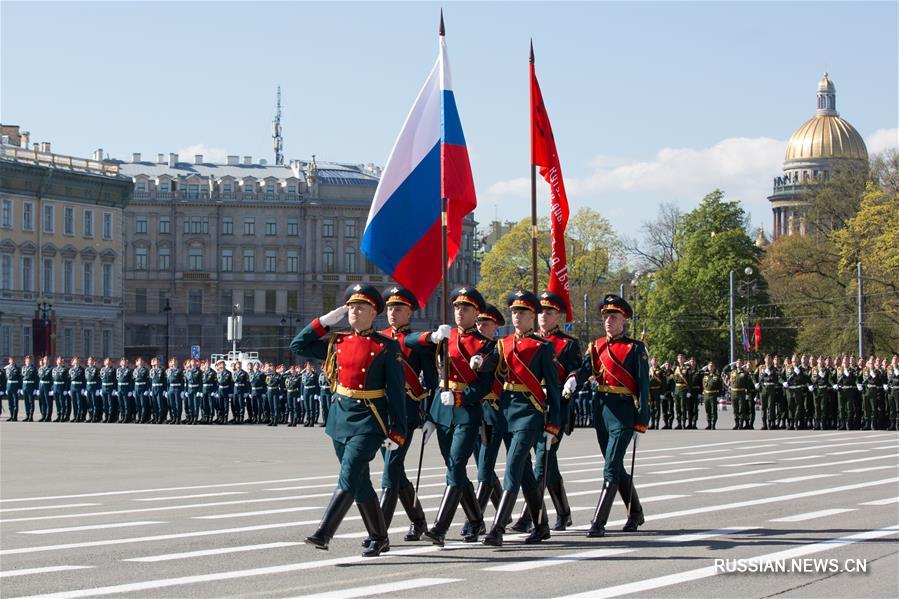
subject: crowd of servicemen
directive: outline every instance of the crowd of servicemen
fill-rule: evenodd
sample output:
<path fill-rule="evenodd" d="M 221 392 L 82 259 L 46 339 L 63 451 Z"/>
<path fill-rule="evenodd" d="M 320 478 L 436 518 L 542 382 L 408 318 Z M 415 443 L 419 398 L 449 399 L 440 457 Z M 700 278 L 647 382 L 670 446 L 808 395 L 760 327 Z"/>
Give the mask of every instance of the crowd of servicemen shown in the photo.
<path fill-rule="evenodd" d="M 668 362 L 659 365 L 655 357 L 650 360 L 649 429 L 697 429 L 700 411 L 705 410 L 705 430 L 715 430 L 720 406 L 729 400 L 734 416 L 733 430 L 756 428 L 757 411 L 761 430 L 785 429 L 794 430 L 899 430 L 899 356 L 895 355 L 889 360 L 872 356 L 865 360 L 848 355 L 834 357 L 798 355 L 784 357 L 765 355 L 762 363 L 739 359 L 719 370 L 713 361 L 698 369 L 696 359 L 679 354 L 674 363 Z M 589 419 L 589 393 L 582 391 L 577 409 L 580 419 Z"/>
<path fill-rule="evenodd" d="M 57 356 L 52 367 L 47 356 L 41 357 L 38 364 L 34 365 L 31 356 L 25 356 L 21 366 L 10 356 L 6 367 L 0 370 L 0 393 L 5 396 L 9 414 L 6 421 L 18 421 L 20 403 L 24 406 L 24 422 L 34 421 L 36 403 L 40 413 L 39 422 L 68 422 L 182 424 L 256 424 L 298 426 L 325 426 L 330 404 L 330 388 L 324 374 L 307 361 L 304 366 L 251 362 L 244 365 L 239 361 L 230 362 L 189 359 L 181 363 L 176 358 L 170 358 L 167 369 L 161 359 L 154 357 L 147 362 L 139 356 L 132 363 L 123 356 L 115 367 L 112 359 L 107 357 L 101 363 L 89 356 L 83 363 L 78 356 L 67 360 Z"/>

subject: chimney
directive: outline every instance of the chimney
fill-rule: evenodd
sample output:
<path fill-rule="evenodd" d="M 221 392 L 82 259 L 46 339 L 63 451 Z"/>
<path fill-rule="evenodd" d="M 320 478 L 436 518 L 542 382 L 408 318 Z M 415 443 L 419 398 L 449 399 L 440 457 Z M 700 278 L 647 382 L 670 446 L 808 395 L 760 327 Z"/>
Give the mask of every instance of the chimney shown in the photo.
<path fill-rule="evenodd" d="M 159 164 L 163 164 L 167 161 L 165 161 L 165 157 L 163 153 L 158 153 L 157 158 L 157 163 Z"/>
<path fill-rule="evenodd" d="M 23 131 L 20 136 L 21 148 L 28 149 L 30 138 L 30 132 Z"/>
<path fill-rule="evenodd" d="M 244 159 L 244 164 L 247 165 L 251 165 L 252 163 L 252 157 L 250 156 L 246 156 L 245 154 Z"/>
<path fill-rule="evenodd" d="M 141 154 L 139 153 L 133 153 L 132 156 L 132 161 L 133 163 L 137 163 L 141 162 Z"/>
<path fill-rule="evenodd" d="M 175 153 L 169 153 L 169 157 L 168 164 L 169 167 L 174 167 L 177 165 L 179 158 L 177 154 Z"/>
<path fill-rule="evenodd" d="M 227 165 L 231 166 L 238 165 L 239 165 L 239 156 L 235 155 L 228 155 L 227 158 Z"/>
<path fill-rule="evenodd" d="M 50 153 L 51 149 L 51 145 L 50 142 L 41 142 L 40 145 L 40 151 L 44 153 Z"/>
<path fill-rule="evenodd" d="M 195 157 L 195 164 L 197 164 L 198 165 L 203 164 L 203 155 L 199 154 L 196 154 Z"/>
<path fill-rule="evenodd" d="M 104 157 L 103 154 L 103 149 L 101 148 L 96 149 L 93 154 L 93 159 L 96 161 L 102 161 Z M 49 147 L 47 151 L 49 152 Z"/>

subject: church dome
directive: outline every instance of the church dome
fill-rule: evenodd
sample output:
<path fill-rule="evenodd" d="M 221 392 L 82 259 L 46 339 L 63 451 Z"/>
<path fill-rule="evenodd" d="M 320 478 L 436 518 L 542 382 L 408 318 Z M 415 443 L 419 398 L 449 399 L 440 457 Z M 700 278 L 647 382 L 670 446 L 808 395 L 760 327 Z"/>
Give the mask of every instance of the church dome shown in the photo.
<path fill-rule="evenodd" d="M 790 138 L 785 155 L 785 162 L 825 159 L 843 159 L 867 161 L 868 155 L 865 143 L 858 131 L 845 120 L 841 118 L 836 110 L 836 89 L 826 72 L 817 87 L 817 110 L 815 115 L 800 126 Z"/>

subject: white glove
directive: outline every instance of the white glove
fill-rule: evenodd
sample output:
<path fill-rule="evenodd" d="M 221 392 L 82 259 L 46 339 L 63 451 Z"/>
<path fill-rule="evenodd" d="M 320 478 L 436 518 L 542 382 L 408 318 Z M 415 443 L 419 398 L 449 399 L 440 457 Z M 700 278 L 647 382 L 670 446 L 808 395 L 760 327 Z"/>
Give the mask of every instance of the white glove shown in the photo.
<path fill-rule="evenodd" d="M 813 391 L 814 389 L 813 385 L 808 385 L 808 389 L 809 391 Z"/>
<path fill-rule="evenodd" d="M 754 383 L 754 387 L 757 389 L 761 388 L 760 387 L 759 383 Z"/>
<path fill-rule="evenodd" d="M 564 397 L 571 397 L 574 393 L 576 389 L 577 385 L 577 381 L 575 377 L 569 377 L 565 382 L 563 386 L 563 391 L 562 393 Z"/>
<path fill-rule="evenodd" d="M 335 309 L 320 317 L 319 321 L 322 326 L 331 327 L 343 320 L 348 310 L 348 306 L 346 304 Z"/>
<path fill-rule="evenodd" d="M 832 387 L 834 390 L 838 390 L 839 388 L 839 386 L 835 384 L 836 385 L 832 385 Z"/>
<path fill-rule="evenodd" d="M 883 388 L 886 392 L 889 388 L 889 385 L 888 384 L 884 384 L 883 387 Z"/>
<path fill-rule="evenodd" d="M 857 384 L 856 386 L 859 391 L 862 391 L 863 387 L 863 385 L 861 384 Z"/>
<path fill-rule="evenodd" d="M 787 382 L 783 382 L 782 384 L 783 388 L 788 388 L 788 386 L 789 386 Z"/>
<path fill-rule="evenodd" d="M 660 394 L 659 399 L 661 400 L 659 401 L 664 400 L 665 400 L 666 396 L 664 394 Z"/>
<path fill-rule="evenodd" d="M 112 394 L 114 397 L 118 397 L 118 391 L 113 389 Z"/>
<path fill-rule="evenodd" d="M 552 442 L 555 437 L 552 432 L 545 431 L 544 433 L 545 443 L 547 447 L 547 448 L 551 446 Z"/>
<path fill-rule="evenodd" d="M 385 439 L 382 445 L 388 451 L 393 451 L 399 449 L 400 446 L 396 442 L 389 438 L 385 438 Z"/>
<path fill-rule="evenodd" d="M 767 374 L 765 375 L 770 375 L 770 369 L 766 368 L 764 372 Z"/>
<path fill-rule="evenodd" d="M 87 394 L 86 390 L 82 390 L 81 393 L 81 395 L 86 397 L 87 395 Z"/>
<path fill-rule="evenodd" d="M 129 391 L 128 393 L 128 397 L 129 397 L 133 398 L 134 396 L 133 392 Z"/>
<path fill-rule="evenodd" d="M 436 430 L 436 424 L 431 421 L 426 421 L 422 426 L 423 444 L 427 444 L 431 436 Z"/>
<path fill-rule="evenodd" d="M 691 398 L 692 396 L 693 395 L 689 392 L 686 393 L 686 398 Z"/>
<path fill-rule="evenodd" d="M 471 369 L 476 371 L 480 368 L 484 361 L 483 355 L 478 354 L 474 354 L 469 361 L 469 365 Z"/>
<path fill-rule="evenodd" d="M 100 397 L 101 395 L 101 393 L 98 389 L 95 393 L 95 396 Z"/>
<path fill-rule="evenodd" d="M 451 326 L 447 324 L 443 324 L 438 327 L 436 331 L 432 332 L 430 336 L 430 339 L 432 343 L 436 344 L 445 339 L 449 338 L 452 330 Z"/>
<path fill-rule="evenodd" d="M 453 406 L 455 402 L 454 395 L 453 391 L 446 390 L 448 391 L 441 391 L 440 396 L 440 400 L 442 405 L 447 406 Z"/>
<path fill-rule="evenodd" d="M 67 397 L 70 396 L 70 392 L 69 391 L 65 391 L 64 390 L 63 395 Z"/>
<path fill-rule="evenodd" d="M 799 369 L 798 367 L 794 367 L 793 369 L 794 373 L 798 374 L 799 373 Z"/>

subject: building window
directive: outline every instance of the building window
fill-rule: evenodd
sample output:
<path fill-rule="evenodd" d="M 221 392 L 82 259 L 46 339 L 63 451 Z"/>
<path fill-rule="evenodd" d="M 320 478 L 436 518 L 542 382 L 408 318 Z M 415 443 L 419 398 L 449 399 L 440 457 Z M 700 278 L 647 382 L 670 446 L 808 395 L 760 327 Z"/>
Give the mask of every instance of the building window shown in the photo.
<path fill-rule="evenodd" d="M 356 238 L 356 220 L 349 220 L 344 222 L 344 236 L 348 238 Z"/>
<path fill-rule="evenodd" d="M 255 250 L 249 249 L 245 249 L 243 252 L 243 272 L 255 272 Z"/>
<path fill-rule="evenodd" d="M 334 272 L 334 250 L 331 248 L 324 248 L 322 255 L 323 271 L 327 273 Z"/>
<path fill-rule="evenodd" d="M 89 329 L 83 329 L 82 352 L 85 357 L 93 355 L 93 331 Z"/>
<path fill-rule="evenodd" d="M 255 191 L 255 185 L 253 181 L 244 181 L 242 185 L 245 199 L 253 199 L 253 194 Z"/>
<path fill-rule="evenodd" d="M 190 248 L 189 253 L 189 270 L 194 271 L 203 271 L 203 248 Z"/>
<path fill-rule="evenodd" d="M 32 292 L 34 288 L 33 257 L 25 256 L 21 258 L 21 287 L 23 292 Z"/>
<path fill-rule="evenodd" d="M 23 354 L 31 354 L 33 351 L 33 341 L 32 328 L 29 326 L 24 326 L 22 330 L 22 340 Z"/>
<path fill-rule="evenodd" d="M 83 295 L 88 296 L 92 296 L 94 291 L 93 268 L 94 264 L 91 262 L 83 262 Z"/>
<path fill-rule="evenodd" d="M 135 288 L 135 313 L 147 313 L 147 288 Z"/>
<path fill-rule="evenodd" d="M 63 351 L 64 355 L 70 357 L 74 355 L 74 340 L 73 329 L 69 328 L 65 328 L 63 336 Z"/>
<path fill-rule="evenodd" d="M 112 264 L 108 263 L 104 263 L 102 266 L 102 293 L 104 298 L 110 298 L 112 295 Z"/>
<path fill-rule="evenodd" d="M 184 234 L 208 234 L 208 216 L 192 216 L 190 217 L 185 217 L 183 223 L 183 230 Z"/>
<path fill-rule="evenodd" d="M 223 249 L 221 257 L 221 270 L 224 272 L 233 272 L 233 250 L 229 249 Z"/>
<path fill-rule="evenodd" d="M 54 206 L 49 204 L 45 204 L 43 208 L 43 217 L 42 228 L 44 232 L 49 233 L 53 233 L 55 229 L 55 223 Z"/>
<path fill-rule="evenodd" d="M 64 260 L 63 265 L 64 266 L 63 273 L 63 289 L 65 294 L 70 295 L 74 293 L 74 270 L 73 261 L 69 260 Z"/>
<path fill-rule="evenodd" d="M 5 290 L 12 290 L 12 256 L 5 254 L 0 257 L 0 289 Z"/>
<path fill-rule="evenodd" d="M 13 216 L 12 214 L 13 210 L 12 201 L 5 198 L 0 205 L 0 226 L 7 228 L 12 228 Z"/>
<path fill-rule="evenodd" d="M 111 347 L 111 330 L 104 330 L 102 333 L 102 341 L 101 352 L 104 357 L 111 356 L 112 352 Z"/>
<path fill-rule="evenodd" d="M 112 213 L 104 212 L 103 215 L 103 238 L 107 240 L 112 239 L 113 235 L 113 226 Z"/>
<path fill-rule="evenodd" d="M 202 314 L 202 296 L 203 294 L 201 289 L 192 289 L 188 291 L 188 310 L 189 314 Z"/>
<path fill-rule="evenodd" d="M 276 311 L 276 290 L 265 290 L 265 310 L 266 314 L 274 314 Z"/>
<path fill-rule="evenodd" d="M 267 219 L 266 223 L 265 234 L 267 236 L 277 236 L 277 221 L 273 219 Z"/>
<path fill-rule="evenodd" d="M 135 234 L 147 234 L 147 217 L 142 215 L 140 216 L 136 216 L 135 223 Z"/>
<path fill-rule="evenodd" d="M 223 182 L 222 185 L 222 193 L 229 197 L 232 192 L 233 192 L 232 183 L 230 182 Z"/>
<path fill-rule="evenodd" d="M 171 234 L 171 222 L 169 216 L 159 216 L 159 234 Z"/>
<path fill-rule="evenodd" d="M 345 272 L 350 273 L 356 273 L 356 254 L 354 250 L 349 250 L 349 249 L 345 251 L 344 265 L 345 267 Z"/>
<path fill-rule="evenodd" d="M 291 197 L 296 195 L 297 191 L 297 189 L 296 185 L 288 185 L 286 189 L 287 189 L 287 195 Z"/>
<path fill-rule="evenodd" d="M 298 236 L 298 219 L 292 218 L 287 220 L 287 236 Z"/>
<path fill-rule="evenodd" d="M 296 312 L 298 305 L 298 294 L 297 290 L 287 290 L 287 310 L 290 312 Z"/>
<path fill-rule="evenodd" d="M 298 252 L 294 251 L 287 251 L 287 272 L 292 273 L 298 272 Z"/>
<path fill-rule="evenodd" d="M 265 271 L 269 273 L 277 272 L 277 255 L 276 251 L 265 251 Z"/>
<path fill-rule="evenodd" d="M 12 354 L 11 341 L 11 326 L 2 326 L 0 329 L 0 353 L 4 356 L 8 356 Z"/>
<path fill-rule="evenodd" d="M 233 218 L 229 217 L 224 217 L 222 220 L 222 235 L 233 235 Z"/>
<path fill-rule="evenodd" d="M 220 289 L 219 312 L 221 314 L 230 314 L 233 303 L 234 294 L 233 290 L 227 289 Z"/>
<path fill-rule="evenodd" d="M 146 193 L 147 189 L 147 185 L 146 181 L 139 181 L 135 183 L 135 192 L 141 194 Z"/>
<path fill-rule="evenodd" d="M 91 238 L 94 236 L 93 221 L 93 211 L 86 208 L 83 212 L 83 236 L 86 238 Z"/>
<path fill-rule="evenodd" d="M 43 278 L 42 291 L 45 293 L 54 293 L 54 259 L 50 258 L 43 258 Z"/>
<path fill-rule="evenodd" d="M 147 270 L 147 261 L 148 251 L 146 247 L 135 247 L 134 266 L 136 270 Z"/>
<path fill-rule="evenodd" d="M 74 209 L 71 207 L 64 207 L 64 235 L 74 235 Z"/>
<path fill-rule="evenodd" d="M 34 205 L 30 202 L 23 202 L 22 207 L 23 207 L 22 216 L 22 228 L 26 231 L 34 231 Z"/>
<path fill-rule="evenodd" d="M 274 199 L 275 191 L 275 186 L 274 182 L 268 182 L 267 181 L 265 191 L 267 201 Z"/>
<path fill-rule="evenodd" d="M 245 290 L 243 296 L 244 307 L 243 312 L 251 314 L 255 312 L 255 290 Z"/>
<path fill-rule="evenodd" d="M 171 265 L 170 262 L 171 249 L 167 247 L 163 247 L 158 249 L 158 270 L 163 271 L 170 270 Z"/>
<path fill-rule="evenodd" d="M 334 238 L 334 221 L 330 219 L 325 219 L 322 223 L 322 236 L 325 238 Z"/>
<path fill-rule="evenodd" d="M 255 218 L 245 218 L 244 221 L 243 234 L 246 236 L 255 236 Z"/>

